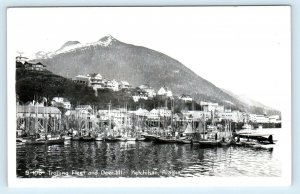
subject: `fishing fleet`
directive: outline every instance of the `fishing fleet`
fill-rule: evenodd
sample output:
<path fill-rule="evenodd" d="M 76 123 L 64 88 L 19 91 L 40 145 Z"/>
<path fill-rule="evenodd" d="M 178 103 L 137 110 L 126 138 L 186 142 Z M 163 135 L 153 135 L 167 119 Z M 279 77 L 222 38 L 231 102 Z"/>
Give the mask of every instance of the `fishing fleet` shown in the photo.
<path fill-rule="evenodd" d="M 219 123 L 213 116 L 209 120 L 204 116 L 198 120 L 190 119 L 182 120 L 174 119 L 171 111 L 171 119 L 168 120 L 164 117 L 157 120 L 151 120 L 140 113 L 143 111 L 131 112 L 123 109 L 123 116 L 121 122 L 117 122 L 116 115 L 112 115 L 111 103 L 109 103 L 105 116 L 101 115 L 101 111 L 92 110 L 88 111 L 84 110 L 83 106 L 79 109 L 63 114 L 58 108 L 41 106 L 38 103 L 30 105 L 17 105 L 17 127 L 16 140 L 18 144 L 63 144 L 67 141 L 94 141 L 117 142 L 123 142 L 150 141 L 156 144 L 165 144 L 169 143 L 176 144 L 196 144 L 204 148 L 210 147 L 233 146 L 247 146 L 255 148 L 260 148 L 273 149 L 270 145 L 274 144 L 273 135 L 257 133 L 253 127 L 247 127 L 251 124 L 245 124 L 246 128 L 236 129 L 236 124 L 229 120 L 223 120 Z"/>

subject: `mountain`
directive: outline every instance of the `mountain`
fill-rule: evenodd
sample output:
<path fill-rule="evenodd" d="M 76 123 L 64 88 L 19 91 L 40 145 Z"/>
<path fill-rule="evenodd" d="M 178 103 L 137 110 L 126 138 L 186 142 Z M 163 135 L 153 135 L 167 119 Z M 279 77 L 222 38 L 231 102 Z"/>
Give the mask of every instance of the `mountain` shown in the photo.
<path fill-rule="evenodd" d="M 48 66 L 46 68 L 56 74 L 67 77 L 73 77 L 80 74 L 95 73 L 99 73 L 104 77 L 108 79 L 125 80 L 135 87 L 144 84 L 148 84 L 156 90 L 163 86 L 168 87 L 175 95 L 188 94 L 192 96 L 195 100 L 199 100 L 216 102 L 236 108 L 245 111 L 251 110 L 250 106 L 225 92 L 208 81 L 199 76 L 178 61 L 160 52 L 144 47 L 125 43 L 120 41 L 109 35 L 102 38 L 98 41 L 86 44 L 81 44 L 77 41 L 66 42 L 60 49 L 52 52 L 48 52 L 31 62 L 40 62 Z"/>
<path fill-rule="evenodd" d="M 280 114 L 280 111 L 276 110 L 261 103 L 252 99 L 249 97 L 245 95 L 239 95 L 235 94 L 232 92 L 225 89 L 222 89 L 222 90 L 236 99 L 249 106 L 250 107 L 252 107 L 252 109 L 256 107 L 256 108 L 260 108 L 263 109 L 264 112 L 262 113 L 269 114 Z"/>

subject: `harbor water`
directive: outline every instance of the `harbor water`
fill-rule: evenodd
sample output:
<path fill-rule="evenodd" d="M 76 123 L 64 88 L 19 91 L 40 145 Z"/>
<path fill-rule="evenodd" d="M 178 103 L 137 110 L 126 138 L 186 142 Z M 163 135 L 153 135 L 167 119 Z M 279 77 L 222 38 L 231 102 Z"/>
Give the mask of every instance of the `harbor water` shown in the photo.
<path fill-rule="evenodd" d="M 152 142 L 110 142 L 94 141 L 90 142 L 72 141 L 67 141 L 61 145 L 17 145 L 17 167 L 16 172 L 18 178 L 39 178 L 62 177 L 96 178 L 119 177 L 189 177 L 214 176 L 222 177 L 235 176 L 262 177 L 276 177 L 281 176 L 281 164 L 278 152 L 278 146 L 280 146 L 280 134 L 283 129 L 268 129 L 268 132 L 272 132 L 277 141 L 272 151 L 264 149 L 257 149 L 249 147 L 239 147 L 235 146 L 208 148 L 202 148 L 196 144 L 192 145 L 188 144 L 156 144 Z"/>

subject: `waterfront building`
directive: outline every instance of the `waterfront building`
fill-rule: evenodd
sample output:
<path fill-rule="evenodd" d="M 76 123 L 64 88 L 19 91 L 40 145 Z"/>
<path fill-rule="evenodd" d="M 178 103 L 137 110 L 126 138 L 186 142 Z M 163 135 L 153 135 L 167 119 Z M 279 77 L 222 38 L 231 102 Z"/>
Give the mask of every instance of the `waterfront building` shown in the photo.
<path fill-rule="evenodd" d="M 171 112 L 172 111 L 167 108 L 169 107 L 161 107 L 157 109 L 158 113 L 160 117 L 171 117 L 172 112 L 171 114 Z"/>
<path fill-rule="evenodd" d="M 145 109 L 139 108 L 139 109 L 133 112 L 136 116 L 140 116 L 147 117 L 149 113 L 149 111 Z"/>
<path fill-rule="evenodd" d="M 55 117 L 58 119 L 62 118 L 61 117 L 61 111 L 56 107 L 50 107 L 31 105 L 18 105 L 17 108 L 17 118 L 33 117 L 44 118 Z"/>
<path fill-rule="evenodd" d="M 269 117 L 269 123 L 280 123 L 281 122 L 280 119 L 280 115 L 272 115 L 270 116 Z"/>
<path fill-rule="evenodd" d="M 269 123 L 269 117 L 268 117 L 264 115 L 256 115 L 256 123 Z"/>
<path fill-rule="evenodd" d="M 212 112 L 210 111 L 216 112 L 214 111 L 223 112 L 224 110 L 224 106 L 219 106 L 219 104 L 217 103 L 207 102 L 201 101 L 200 104 L 201 108 L 202 106 L 203 111 L 208 112 Z"/>
<path fill-rule="evenodd" d="M 217 114 L 218 118 L 220 121 L 223 120 L 229 120 L 233 122 L 243 122 L 244 120 L 243 113 L 242 113 L 239 111 L 233 111 L 231 112 L 218 112 Z"/>
<path fill-rule="evenodd" d="M 80 112 L 79 113 L 79 114 L 84 115 L 86 115 L 90 113 L 90 111 L 91 113 L 93 109 L 92 108 L 90 105 L 80 105 L 76 106 L 75 110 Z"/>
<path fill-rule="evenodd" d="M 212 118 L 212 116 L 211 112 L 203 111 L 194 111 L 182 110 L 181 112 L 183 116 L 184 119 L 187 120 L 203 120 L 205 118 L 207 120 Z"/>
<path fill-rule="evenodd" d="M 147 117 L 148 119 L 154 121 L 158 121 L 159 119 L 159 111 L 158 110 L 154 108 L 155 109 L 152 109 L 149 113 Z"/>

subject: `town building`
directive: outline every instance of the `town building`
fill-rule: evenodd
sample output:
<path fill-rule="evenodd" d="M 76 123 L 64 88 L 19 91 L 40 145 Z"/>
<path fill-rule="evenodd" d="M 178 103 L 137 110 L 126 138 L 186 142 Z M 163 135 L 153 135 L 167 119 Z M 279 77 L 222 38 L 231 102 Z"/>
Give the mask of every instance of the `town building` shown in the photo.
<path fill-rule="evenodd" d="M 66 98 L 62 97 L 54 97 L 52 101 L 51 102 L 52 106 L 57 107 L 62 107 L 66 109 L 71 109 L 71 105 L 70 101 Z"/>
<path fill-rule="evenodd" d="M 138 88 L 145 91 L 146 92 L 148 97 L 151 98 L 152 98 L 157 95 L 156 94 L 156 93 L 154 89 L 152 88 L 147 84 L 145 85 L 140 85 Z"/>
<path fill-rule="evenodd" d="M 26 62 L 25 61 L 24 66 L 26 70 L 37 71 L 45 71 L 46 69 L 46 65 L 43 64 L 39 62 L 35 64 Z"/>
<path fill-rule="evenodd" d="M 208 112 L 212 112 L 210 111 L 214 112 L 216 111 L 219 112 L 224 112 L 224 106 L 221 106 L 217 103 L 207 102 L 201 101 L 200 104 L 201 108 L 202 106 L 203 111 Z"/>
<path fill-rule="evenodd" d="M 172 111 L 171 113 L 171 109 L 170 111 L 167 107 L 159 107 L 161 108 L 157 108 L 158 113 L 160 117 L 171 117 Z"/>
<path fill-rule="evenodd" d="M 184 101 L 185 102 L 192 102 L 192 100 L 193 100 L 191 96 L 184 94 L 183 94 L 178 98 Z"/>
<path fill-rule="evenodd" d="M 61 111 L 56 107 L 34 106 L 36 105 L 21 105 L 17 106 L 17 118 L 35 117 L 40 118 L 48 118 L 52 117 L 53 118 L 60 119 L 61 117 Z"/>
<path fill-rule="evenodd" d="M 110 89 L 114 91 L 119 91 L 119 84 L 116 80 L 112 79 L 114 80 L 108 80 L 106 86 L 106 88 Z"/>
<path fill-rule="evenodd" d="M 158 121 L 160 117 L 159 112 L 158 110 L 154 108 L 155 109 L 152 109 L 149 113 L 147 118 L 152 121 Z"/>
<path fill-rule="evenodd" d="M 269 117 L 268 117 L 264 115 L 256 115 L 256 123 L 269 123 Z"/>
<path fill-rule="evenodd" d="M 82 84 L 89 85 L 90 79 L 88 76 L 82 75 L 77 75 L 73 80 L 74 83 Z"/>
<path fill-rule="evenodd" d="M 16 57 L 16 62 L 20 63 L 25 64 L 25 62 L 29 59 L 27 57 L 23 57 L 20 55 Z"/>
<path fill-rule="evenodd" d="M 244 120 L 244 118 L 243 113 L 242 113 L 238 111 L 233 111 L 231 112 L 217 112 L 217 116 L 220 121 L 223 120 L 229 120 L 233 122 L 243 122 Z"/>
<path fill-rule="evenodd" d="M 92 112 L 93 109 L 92 108 L 90 105 L 80 105 L 76 106 L 75 110 L 80 112 L 78 113 L 82 115 L 83 114 L 90 114 L 88 113 Z"/>
<path fill-rule="evenodd" d="M 148 98 L 147 92 L 143 90 L 139 89 L 137 89 L 132 96 L 132 97 L 135 103 L 136 102 L 137 102 L 141 99 L 147 100 Z"/>
<path fill-rule="evenodd" d="M 119 86 L 119 90 L 126 89 L 132 88 L 131 87 L 131 85 L 126 81 L 120 81 Z"/>
<path fill-rule="evenodd" d="M 168 88 L 164 86 L 165 87 L 162 87 L 158 90 L 157 95 L 162 96 L 172 97 L 173 95 L 172 91 L 168 89 Z"/>

